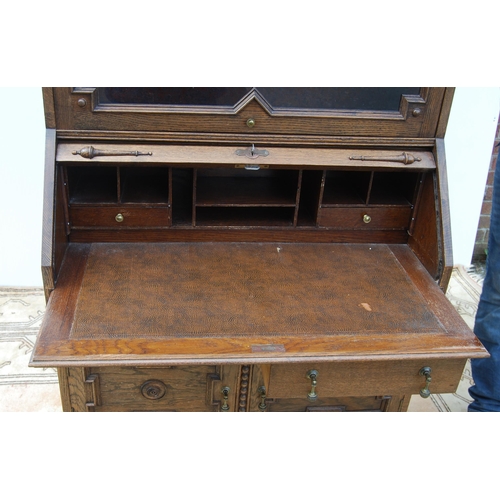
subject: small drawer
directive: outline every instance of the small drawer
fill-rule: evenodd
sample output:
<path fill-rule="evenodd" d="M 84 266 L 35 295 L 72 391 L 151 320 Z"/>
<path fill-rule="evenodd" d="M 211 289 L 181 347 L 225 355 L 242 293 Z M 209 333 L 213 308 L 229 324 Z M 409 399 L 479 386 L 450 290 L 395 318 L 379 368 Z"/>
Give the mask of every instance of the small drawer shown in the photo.
<path fill-rule="evenodd" d="M 123 367 L 105 367 L 92 369 L 92 374 L 97 375 L 99 379 L 99 388 L 100 400 L 95 411 L 213 411 L 214 407 L 207 402 L 207 394 L 210 376 L 216 376 L 216 368 L 212 366 L 189 366 L 185 367 L 155 368 Z"/>
<path fill-rule="evenodd" d="M 104 227 L 108 228 L 112 227 L 116 228 L 125 227 L 165 227 L 171 225 L 171 212 L 170 207 L 166 206 L 158 207 L 129 207 L 122 206 L 110 207 L 86 207 L 74 206 L 70 208 L 70 221 L 72 227 Z"/>
<path fill-rule="evenodd" d="M 460 359 L 440 360 L 419 360 L 364 362 L 313 363 L 305 365 L 301 364 L 275 365 L 271 366 L 267 392 L 268 398 L 297 398 L 307 403 L 312 386 L 312 380 L 307 376 L 311 369 L 316 371 L 316 393 L 318 398 L 356 397 L 369 395 L 380 396 L 394 394 L 418 394 L 426 385 L 426 378 L 419 373 L 421 368 L 430 367 L 432 371 L 432 380 L 429 386 L 430 393 L 449 393 L 455 391 L 466 361 Z"/>
<path fill-rule="evenodd" d="M 368 230 L 379 229 L 392 229 L 399 230 L 409 228 L 411 213 L 411 205 L 396 207 L 321 207 L 318 213 L 318 226 L 343 229 L 364 229 Z"/>

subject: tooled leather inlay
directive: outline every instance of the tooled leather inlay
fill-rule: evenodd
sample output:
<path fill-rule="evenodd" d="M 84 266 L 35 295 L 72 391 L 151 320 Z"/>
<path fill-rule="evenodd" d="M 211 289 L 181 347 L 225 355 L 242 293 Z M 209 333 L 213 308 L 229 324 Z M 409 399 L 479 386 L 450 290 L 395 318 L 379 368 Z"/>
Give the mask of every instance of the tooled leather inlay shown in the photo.
<path fill-rule="evenodd" d="M 186 337 L 332 335 L 339 333 L 392 333 L 443 332 L 443 328 L 388 247 L 384 245 L 236 243 L 98 243 L 92 244 L 77 304 L 71 335 L 72 339 L 145 338 L 182 338 Z"/>

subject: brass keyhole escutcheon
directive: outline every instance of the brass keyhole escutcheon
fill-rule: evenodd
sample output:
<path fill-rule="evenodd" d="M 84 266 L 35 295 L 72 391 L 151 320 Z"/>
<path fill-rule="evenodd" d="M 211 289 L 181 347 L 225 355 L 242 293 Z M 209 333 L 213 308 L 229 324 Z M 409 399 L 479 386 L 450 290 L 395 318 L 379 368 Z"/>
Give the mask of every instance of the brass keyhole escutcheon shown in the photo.
<path fill-rule="evenodd" d="M 246 124 L 249 128 L 253 128 L 254 127 L 256 122 L 255 123 L 255 119 L 251 118 L 249 118 L 248 120 L 247 118 Z"/>
<path fill-rule="evenodd" d="M 372 218 L 368 215 L 366 213 L 363 217 L 363 222 L 367 224 L 371 222 Z"/>
<path fill-rule="evenodd" d="M 123 222 L 124 220 L 124 216 L 120 213 L 115 216 L 115 220 L 119 223 Z"/>

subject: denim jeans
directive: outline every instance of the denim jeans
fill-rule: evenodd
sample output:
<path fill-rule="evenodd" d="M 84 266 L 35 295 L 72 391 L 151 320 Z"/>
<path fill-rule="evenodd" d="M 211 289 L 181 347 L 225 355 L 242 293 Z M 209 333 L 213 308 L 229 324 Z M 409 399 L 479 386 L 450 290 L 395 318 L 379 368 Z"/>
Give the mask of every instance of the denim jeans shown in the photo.
<path fill-rule="evenodd" d="M 500 171 L 500 154 L 496 166 L 494 181 L 492 208 L 488 246 L 488 253 L 486 265 L 486 274 L 475 320 L 474 332 L 492 357 L 472 360 L 472 375 L 475 385 L 468 390 L 474 401 L 468 406 L 468 411 L 480 412 L 500 411 Z"/>

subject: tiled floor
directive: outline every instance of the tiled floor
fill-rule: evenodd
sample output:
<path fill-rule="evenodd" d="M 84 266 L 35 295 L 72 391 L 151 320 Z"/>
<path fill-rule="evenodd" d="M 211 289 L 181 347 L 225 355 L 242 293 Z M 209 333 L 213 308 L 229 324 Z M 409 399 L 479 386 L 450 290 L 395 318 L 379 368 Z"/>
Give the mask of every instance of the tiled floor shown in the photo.
<path fill-rule="evenodd" d="M 61 410 L 56 370 L 51 368 L 43 369 L 28 368 L 28 364 L 45 308 L 44 296 L 42 289 L 22 288 L 0 288 L 0 411 L 9 412 L 57 412 Z M 485 270 L 479 265 L 468 271 L 462 267 L 455 268 L 447 295 L 452 303 L 468 324 L 472 328 L 481 290 L 481 281 Z M 458 390 L 453 394 L 432 394 L 430 398 L 424 400 L 419 396 L 413 396 L 409 408 L 409 412 L 466 412 L 470 399 L 467 391 L 472 382 L 469 362 L 463 374 Z"/>

